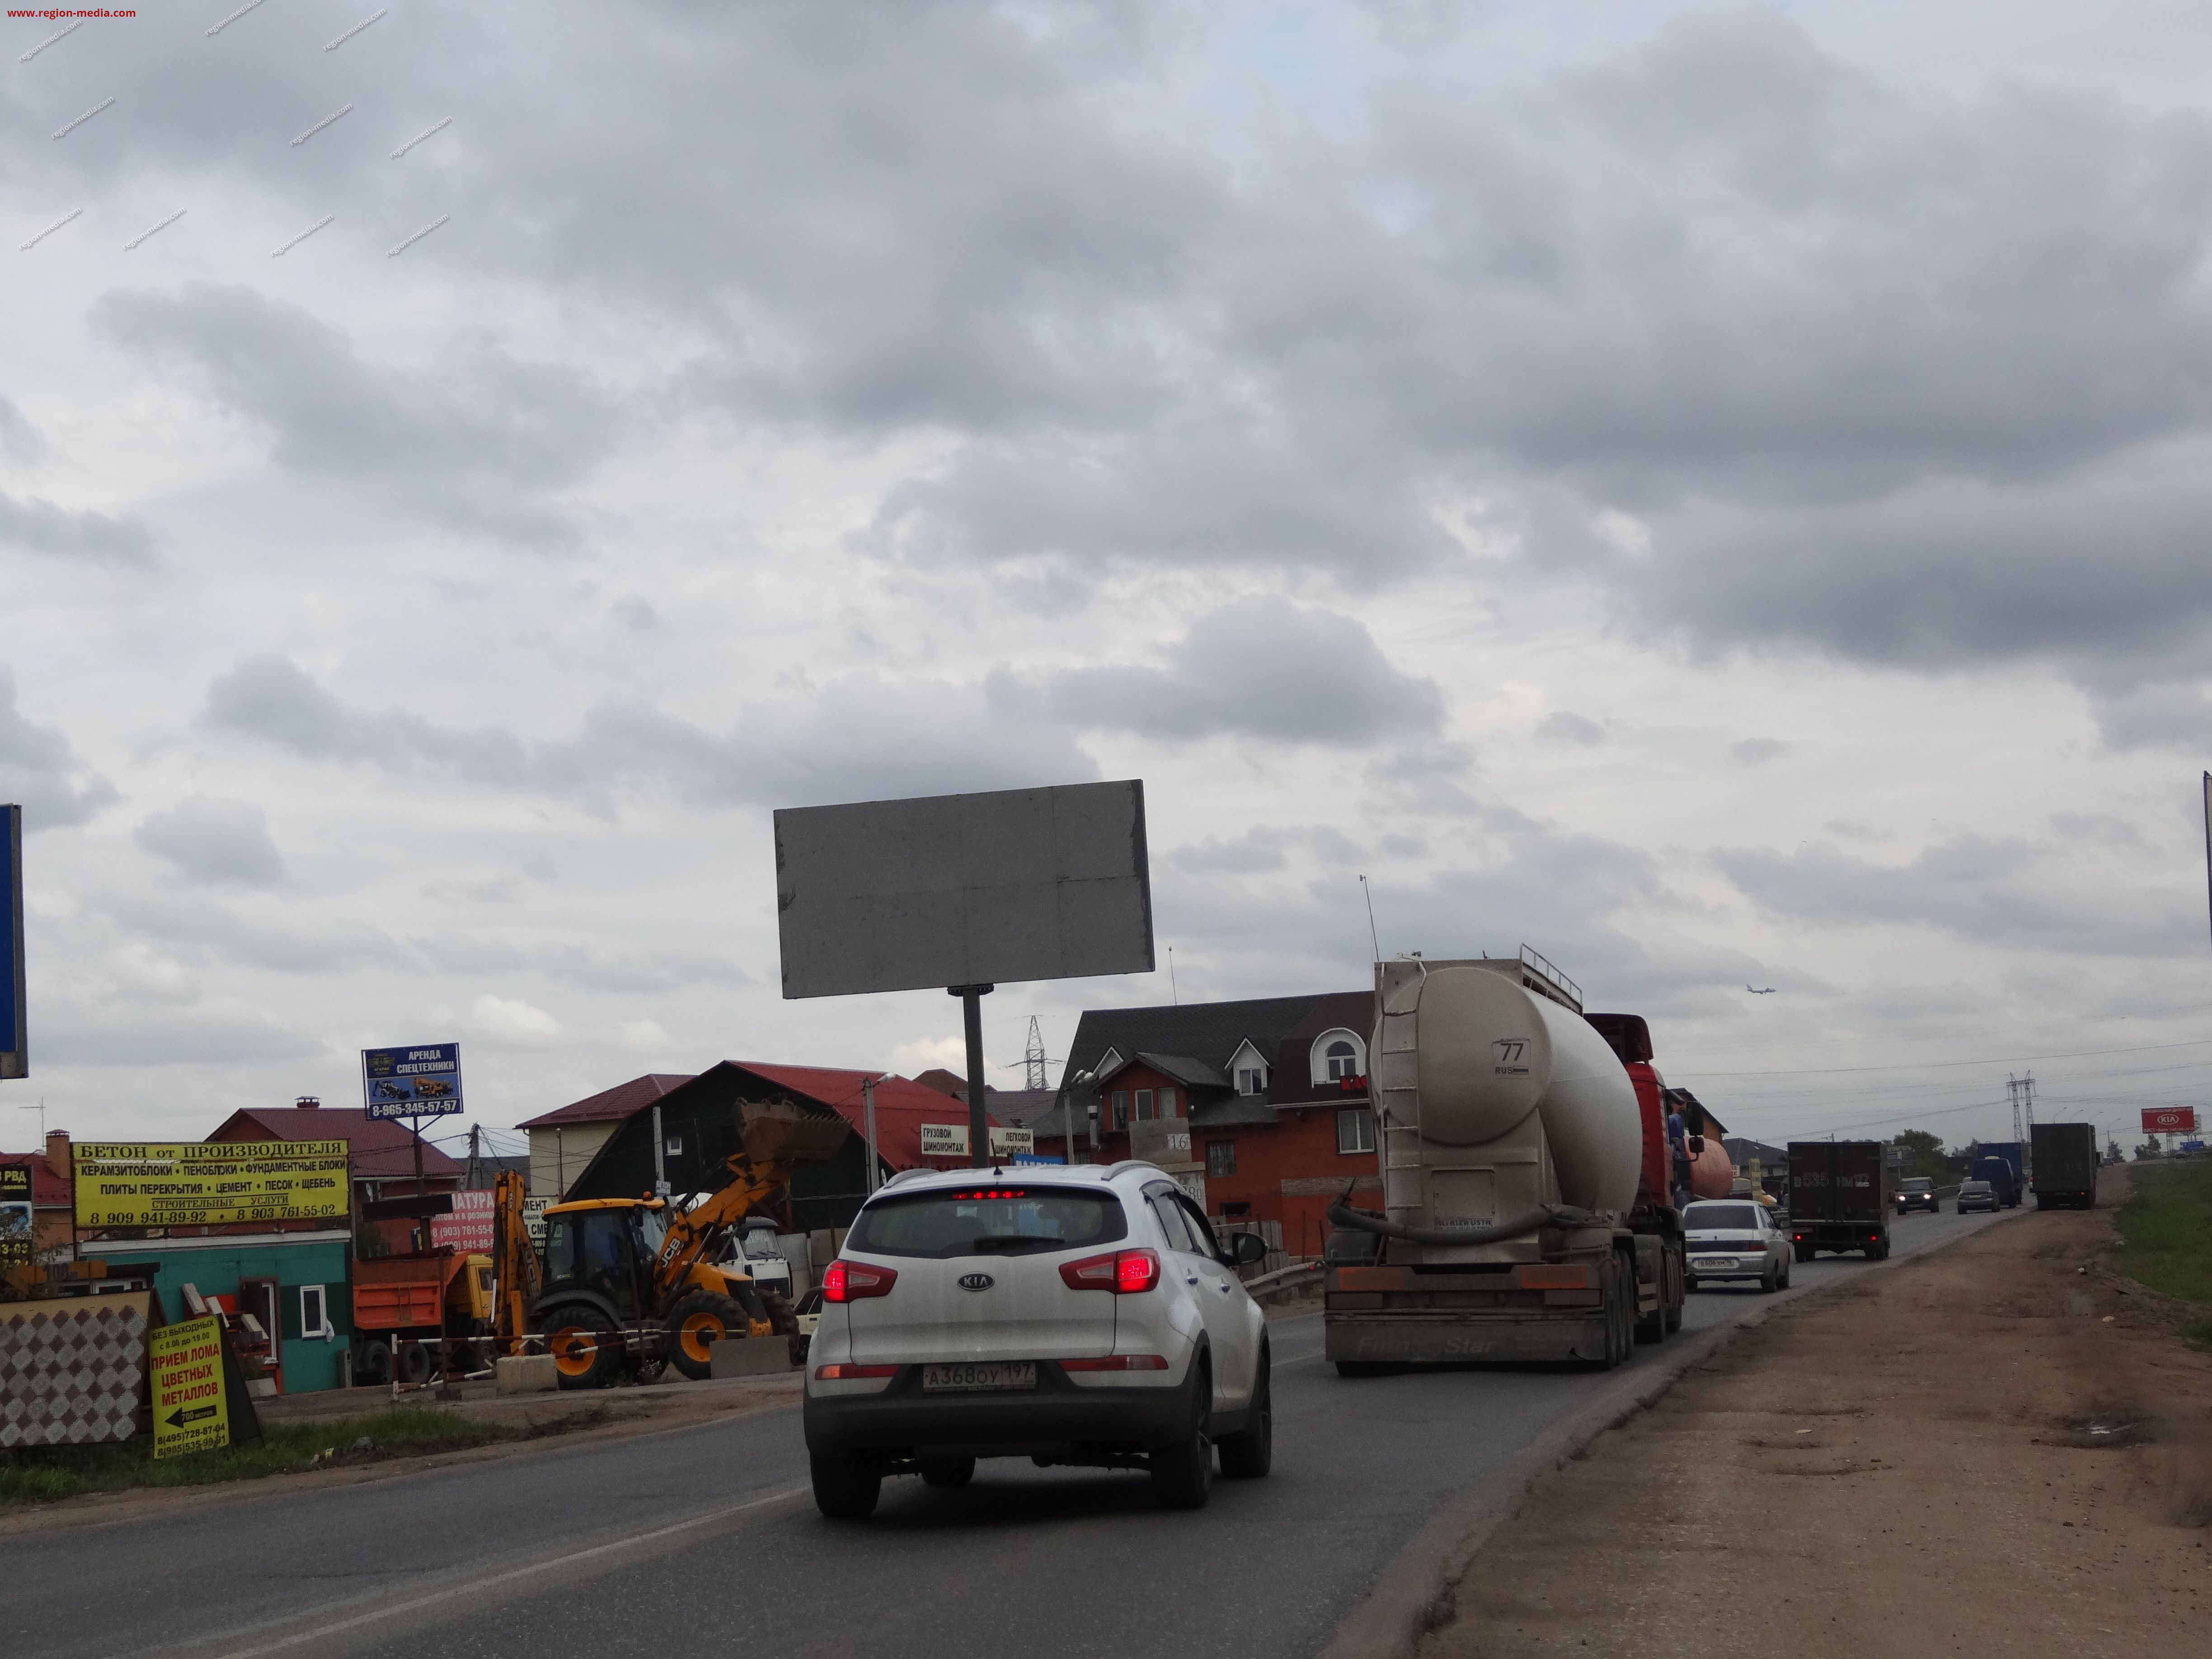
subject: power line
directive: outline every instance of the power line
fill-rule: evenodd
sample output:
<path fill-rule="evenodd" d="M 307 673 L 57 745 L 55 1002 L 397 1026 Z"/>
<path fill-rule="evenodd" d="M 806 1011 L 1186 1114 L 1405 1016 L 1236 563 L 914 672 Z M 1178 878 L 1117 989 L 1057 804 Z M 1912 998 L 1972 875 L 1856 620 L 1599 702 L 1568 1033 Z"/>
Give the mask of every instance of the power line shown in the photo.
<path fill-rule="evenodd" d="M 1744 1077 L 1821 1075 L 1948 1068 L 2166 1050 L 2212 1044 L 2212 1038 L 2165 1043 L 2022 1055 L 2014 1054 L 1980 1059 L 1933 1062 L 1915 1062 L 1895 1065 L 1681 1073 L 1677 1075 L 1687 1078 Z"/>

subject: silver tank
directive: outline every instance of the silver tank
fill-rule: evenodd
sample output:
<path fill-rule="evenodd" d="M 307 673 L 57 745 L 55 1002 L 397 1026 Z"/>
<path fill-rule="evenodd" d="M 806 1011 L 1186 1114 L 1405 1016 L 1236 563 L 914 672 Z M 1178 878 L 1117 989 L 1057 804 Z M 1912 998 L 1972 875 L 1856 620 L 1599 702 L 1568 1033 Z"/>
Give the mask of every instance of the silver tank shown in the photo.
<path fill-rule="evenodd" d="M 1419 1226 L 1495 1223 L 1540 1203 L 1562 1203 L 1599 1212 L 1626 1211 L 1634 1200 L 1641 1159 L 1642 1128 L 1633 1085 L 1609 1046 L 1575 1009 L 1525 986 L 1522 965 L 1509 960 L 1434 962 L 1403 958 L 1378 965 L 1378 1020 L 1372 1069 L 1383 1134 L 1384 1205 L 1392 1219 Z"/>

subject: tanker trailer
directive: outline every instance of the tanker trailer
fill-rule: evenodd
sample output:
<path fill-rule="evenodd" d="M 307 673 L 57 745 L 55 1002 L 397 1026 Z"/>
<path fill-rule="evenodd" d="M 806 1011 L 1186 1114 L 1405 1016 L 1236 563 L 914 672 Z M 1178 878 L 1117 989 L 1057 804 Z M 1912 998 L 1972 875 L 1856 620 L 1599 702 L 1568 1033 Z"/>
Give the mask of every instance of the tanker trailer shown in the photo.
<path fill-rule="evenodd" d="M 1436 962 L 1406 957 L 1377 966 L 1378 1022 L 1370 1058 L 1379 1121 L 1383 1212 L 1332 1206 L 1324 1352 L 1348 1376 L 1412 1362 L 1577 1360 L 1603 1369 L 1626 1358 L 1640 1325 L 1654 1339 L 1679 1321 L 1681 1280 L 1679 1222 L 1664 1190 L 1663 1132 L 1656 1074 L 1644 1102 L 1613 1042 L 1582 1014 L 1577 989 L 1525 947 L 1521 958 Z"/>

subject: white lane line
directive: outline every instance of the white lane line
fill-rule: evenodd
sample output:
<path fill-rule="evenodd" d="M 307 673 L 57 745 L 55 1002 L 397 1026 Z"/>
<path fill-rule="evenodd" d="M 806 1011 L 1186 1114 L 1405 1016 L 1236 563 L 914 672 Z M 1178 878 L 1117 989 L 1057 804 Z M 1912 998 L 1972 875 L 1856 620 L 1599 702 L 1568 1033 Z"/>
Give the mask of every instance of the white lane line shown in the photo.
<path fill-rule="evenodd" d="M 807 1486 L 794 1486 L 763 1497 L 649 1531 L 488 1576 L 257 1645 L 229 1650 L 219 1659 L 255 1659 L 457 1598 L 473 1595 L 503 1584 L 712 1525 L 743 1513 L 792 1499 L 811 1490 Z"/>

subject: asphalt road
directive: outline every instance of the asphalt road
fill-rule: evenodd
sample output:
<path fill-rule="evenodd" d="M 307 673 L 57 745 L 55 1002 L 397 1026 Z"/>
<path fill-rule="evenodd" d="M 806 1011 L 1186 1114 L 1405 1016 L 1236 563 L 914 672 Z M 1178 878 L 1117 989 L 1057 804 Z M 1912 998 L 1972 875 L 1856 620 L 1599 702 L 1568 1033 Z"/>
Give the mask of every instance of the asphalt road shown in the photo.
<path fill-rule="evenodd" d="M 911 1477 L 890 1482 L 872 1522 L 833 1524 L 813 1510 L 796 1407 L 603 1444 L 557 1448 L 349 1487 L 268 1494 L 158 1517 L 0 1539 L 0 1621 L 12 1659 L 116 1656 L 497 1656 L 499 1659 L 736 1652 L 790 1659 L 1029 1659 L 1173 1651 L 1181 1659 L 1282 1658 L 1316 1652 L 1404 1543 L 1445 1501 L 1509 1469 L 1522 1448 L 1608 1379 L 1584 1372 L 1466 1368 L 1347 1382 L 1322 1363 L 1318 1315 L 1273 1324 L 1277 1418 L 1274 1474 L 1262 1482 L 1217 1482 L 1211 1507 L 1192 1514 L 1156 1510 L 1142 1473 L 1038 1470 L 1024 1462 L 986 1462 L 965 1491 L 934 1492 Z M 1685 1328 L 1710 1328 L 1783 1298 L 1717 1287 L 1690 1298 Z M 1899 1220 L 1893 1256 L 1909 1255 L 1990 1224 L 1948 1212 Z M 1853 1257 L 1795 1266 L 1793 1295 L 1842 1275 L 1881 1269 Z M 1663 1349 L 1639 1349 L 1631 1365 L 1649 1366 Z"/>

